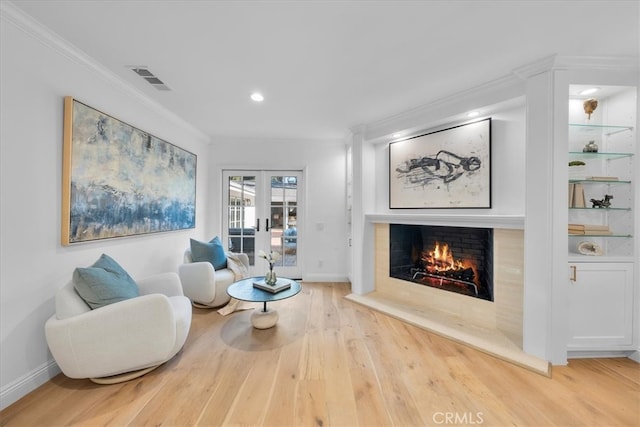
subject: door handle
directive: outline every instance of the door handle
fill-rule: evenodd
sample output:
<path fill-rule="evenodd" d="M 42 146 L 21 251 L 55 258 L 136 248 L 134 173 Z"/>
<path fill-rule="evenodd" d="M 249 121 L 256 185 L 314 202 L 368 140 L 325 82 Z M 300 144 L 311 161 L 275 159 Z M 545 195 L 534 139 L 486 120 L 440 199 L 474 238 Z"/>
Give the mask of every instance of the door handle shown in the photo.
<path fill-rule="evenodd" d="M 269 220 L 268 218 L 264 221 L 266 221 L 266 230 L 264 231 L 269 231 Z"/>
<path fill-rule="evenodd" d="M 571 272 L 570 281 L 576 282 L 577 278 L 577 271 L 576 266 L 570 266 Z"/>
<path fill-rule="evenodd" d="M 256 232 L 259 232 L 260 230 L 260 222 L 259 218 L 257 219 Z"/>

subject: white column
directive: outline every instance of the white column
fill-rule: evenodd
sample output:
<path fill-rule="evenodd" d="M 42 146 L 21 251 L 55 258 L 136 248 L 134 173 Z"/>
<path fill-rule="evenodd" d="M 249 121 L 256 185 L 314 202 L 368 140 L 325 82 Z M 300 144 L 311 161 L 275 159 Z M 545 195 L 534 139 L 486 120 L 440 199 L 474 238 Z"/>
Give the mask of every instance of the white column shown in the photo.
<path fill-rule="evenodd" d="M 352 169 L 353 173 L 352 190 L 352 258 L 352 292 L 358 294 L 364 294 L 374 290 L 374 268 L 373 245 L 374 247 L 373 225 L 365 220 L 365 214 L 373 211 L 375 200 L 375 181 L 374 176 L 375 168 L 374 164 L 375 159 L 373 146 L 364 140 L 362 127 L 354 130 L 352 140 Z"/>

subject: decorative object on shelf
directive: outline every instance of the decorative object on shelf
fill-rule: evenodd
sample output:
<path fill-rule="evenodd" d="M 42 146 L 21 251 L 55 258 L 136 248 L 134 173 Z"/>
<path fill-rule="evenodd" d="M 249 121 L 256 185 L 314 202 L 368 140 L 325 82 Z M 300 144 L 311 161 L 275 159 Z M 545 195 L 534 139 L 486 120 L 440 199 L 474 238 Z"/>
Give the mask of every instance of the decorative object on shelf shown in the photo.
<path fill-rule="evenodd" d="M 593 199 L 589 199 L 592 204 L 592 208 L 608 208 L 612 205 L 611 204 L 610 200 L 613 199 L 613 195 L 604 195 L 604 198 L 600 200 Z"/>
<path fill-rule="evenodd" d="M 389 209 L 463 208 L 491 208 L 491 118 L 436 131 L 401 141 L 393 142 L 389 145 Z"/>
<path fill-rule="evenodd" d="M 584 189 L 583 185 L 579 183 L 569 183 L 568 202 L 568 206 L 571 208 L 586 208 Z"/>
<path fill-rule="evenodd" d="M 596 109 L 598 105 L 598 100 L 594 98 L 589 98 L 591 99 L 588 99 L 583 102 L 583 106 L 585 114 L 587 114 L 589 120 L 590 119 L 591 115 Z"/>
<path fill-rule="evenodd" d="M 587 176 L 586 179 L 588 181 L 610 181 L 614 182 L 619 181 L 619 178 L 614 176 Z"/>
<path fill-rule="evenodd" d="M 594 152 L 594 153 L 598 152 L 598 147 L 595 141 L 590 141 L 584 146 L 583 151 L 584 152 Z"/>
<path fill-rule="evenodd" d="M 594 242 L 590 241 L 583 241 L 578 244 L 578 252 L 583 255 L 598 256 L 603 255 L 604 251 L 599 245 Z"/>
<path fill-rule="evenodd" d="M 195 228 L 196 176 L 196 155 L 84 104 L 71 97 L 64 97 L 64 134 L 63 139 L 61 241 L 62 246 L 90 241 L 176 230 Z"/>
<path fill-rule="evenodd" d="M 577 180 L 581 180 L 585 178 L 586 172 L 586 163 L 582 161 L 578 160 L 568 162 L 569 170 L 569 179 Z"/>
<path fill-rule="evenodd" d="M 577 224 L 570 223 L 568 226 L 568 231 L 569 235 L 611 235 L 612 233 L 608 225 L 594 224 Z"/>
<path fill-rule="evenodd" d="M 277 277 L 274 270 L 274 265 L 281 257 L 280 253 L 271 251 L 267 255 L 264 251 L 260 250 L 259 253 L 259 257 L 264 258 L 269 264 L 269 270 L 265 276 L 265 283 L 268 285 L 275 285 L 277 282 Z"/>

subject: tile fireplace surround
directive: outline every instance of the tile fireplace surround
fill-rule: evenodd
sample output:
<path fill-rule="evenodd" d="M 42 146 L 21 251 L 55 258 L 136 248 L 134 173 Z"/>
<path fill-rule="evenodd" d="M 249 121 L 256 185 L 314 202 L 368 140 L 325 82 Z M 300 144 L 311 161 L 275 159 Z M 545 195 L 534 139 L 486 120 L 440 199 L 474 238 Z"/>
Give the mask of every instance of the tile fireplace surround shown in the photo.
<path fill-rule="evenodd" d="M 472 218 L 468 224 L 452 223 L 452 216 L 422 218 L 417 216 L 371 215 L 366 218 L 373 223 L 375 236 L 374 265 L 374 290 L 363 295 L 352 294 L 346 297 L 353 301 L 492 355 L 546 376 L 550 376 L 550 364 L 546 361 L 522 351 L 524 271 L 524 230 L 520 220 L 507 217 L 496 224 L 488 225 L 484 219 L 477 221 Z M 390 277 L 389 272 L 389 223 L 410 223 L 414 224 L 489 227 L 494 229 L 494 302 L 474 298 Z"/>

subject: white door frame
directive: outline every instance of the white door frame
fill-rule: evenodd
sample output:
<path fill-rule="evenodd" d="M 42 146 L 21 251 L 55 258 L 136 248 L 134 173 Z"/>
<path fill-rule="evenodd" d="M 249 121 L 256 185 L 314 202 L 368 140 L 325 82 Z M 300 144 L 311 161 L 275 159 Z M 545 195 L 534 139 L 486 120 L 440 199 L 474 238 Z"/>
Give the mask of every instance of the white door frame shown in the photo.
<path fill-rule="evenodd" d="M 255 190 L 249 197 L 253 197 L 254 209 L 243 209 L 248 215 L 245 219 L 244 227 L 239 227 L 248 233 L 243 240 L 248 243 L 249 249 L 244 251 L 250 255 L 250 275 L 255 276 L 264 275 L 268 269 L 268 264 L 265 260 L 258 258 L 259 251 L 269 252 L 273 239 L 273 245 L 277 244 L 276 240 L 283 242 L 282 246 L 284 258 L 280 261 L 280 265 L 276 264 L 275 272 L 282 277 L 297 278 L 303 278 L 303 255 L 305 243 L 304 239 L 305 179 L 305 171 L 288 169 L 252 169 L 235 168 L 222 170 L 222 233 L 223 241 L 238 243 L 241 239 L 230 235 L 229 219 L 230 215 L 229 206 L 229 176 L 255 177 Z M 284 236 L 280 235 L 280 229 L 278 229 L 278 236 L 272 237 L 272 221 L 269 221 L 269 230 L 267 230 L 267 220 L 271 218 L 271 204 L 269 198 L 271 194 L 271 176 L 296 176 L 296 223 L 297 233 L 295 239 L 286 239 L 295 242 L 295 266 L 282 265 L 292 259 L 292 255 L 287 252 Z"/>

